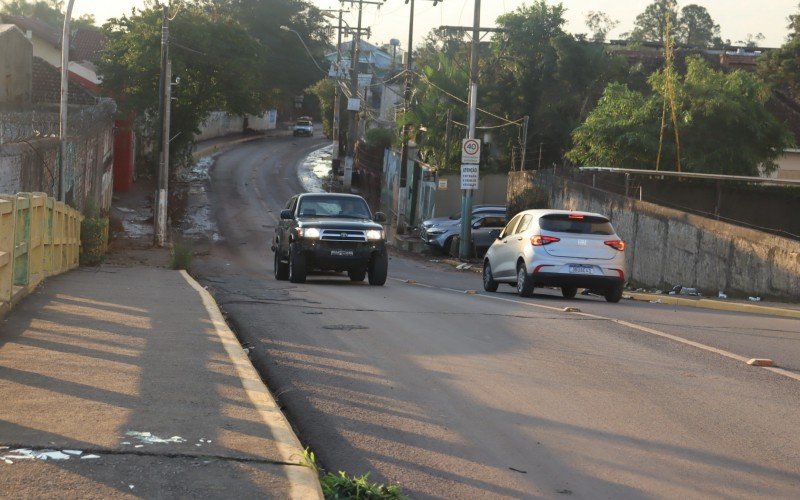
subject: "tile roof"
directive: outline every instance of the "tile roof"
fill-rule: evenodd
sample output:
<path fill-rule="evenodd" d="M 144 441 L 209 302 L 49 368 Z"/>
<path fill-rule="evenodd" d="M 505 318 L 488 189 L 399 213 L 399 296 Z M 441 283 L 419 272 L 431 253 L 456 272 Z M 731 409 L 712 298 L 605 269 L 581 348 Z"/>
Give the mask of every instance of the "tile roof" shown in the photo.
<path fill-rule="evenodd" d="M 24 34 L 30 30 L 33 34 L 51 44 L 55 47 L 61 48 L 61 32 L 40 20 L 35 18 L 23 16 L 19 16 L 7 14 L 0 14 L 0 18 L 5 23 L 17 25 Z"/>
<path fill-rule="evenodd" d="M 70 54 L 70 59 L 77 61 L 84 61 L 97 62 L 99 59 L 99 54 L 106 44 L 106 38 L 102 31 L 97 29 L 85 28 L 80 28 L 73 35 L 71 44 L 72 48 Z"/>
<path fill-rule="evenodd" d="M 32 102 L 38 104 L 56 104 L 60 102 L 61 71 L 55 67 L 38 57 L 33 57 L 32 72 Z M 69 86 L 69 94 L 68 98 L 70 104 L 87 105 L 91 105 L 96 104 L 96 99 L 86 90 L 81 86 L 72 82 Z"/>

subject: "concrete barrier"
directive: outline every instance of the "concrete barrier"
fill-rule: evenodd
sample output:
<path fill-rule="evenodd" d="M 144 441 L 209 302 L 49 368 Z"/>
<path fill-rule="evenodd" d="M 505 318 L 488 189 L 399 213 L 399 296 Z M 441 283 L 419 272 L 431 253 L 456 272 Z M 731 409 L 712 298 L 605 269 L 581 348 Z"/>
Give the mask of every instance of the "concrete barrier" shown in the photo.
<path fill-rule="evenodd" d="M 800 242 L 633 199 L 567 180 L 548 173 L 523 172 L 511 174 L 515 177 L 513 184 L 518 187 L 525 184 L 533 185 L 548 193 L 553 208 L 598 212 L 610 217 L 619 235 L 630 244 L 626 253 L 630 281 L 633 285 L 666 289 L 678 285 L 692 287 L 710 295 L 722 290 L 733 296 L 758 296 L 771 299 L 796 301 L 800 295 Z"/>

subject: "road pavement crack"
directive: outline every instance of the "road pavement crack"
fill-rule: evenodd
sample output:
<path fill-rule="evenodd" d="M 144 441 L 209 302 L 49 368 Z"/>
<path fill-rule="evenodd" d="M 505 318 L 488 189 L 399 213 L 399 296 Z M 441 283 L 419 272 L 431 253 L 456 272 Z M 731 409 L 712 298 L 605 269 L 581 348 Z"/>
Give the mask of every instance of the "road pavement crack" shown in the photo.
<path fill-rule="evenodd" d="M 20 449 L 32 450 L 37 452 L 49 450 L 72 449 L 78 449 L 86 454 L 91 454 L 103 456 L 132 456 L 162 458 L 188 459 L 193 460 L 201 459 L 243 463 L 250 463 L 270 465 L 293 466 L 300 466 L 304 467 L 306 465 L 299 463 L 259 458 L 200 453 L 157 452 L 140 449 L 132 450 L 123 450 L 98 447 L 84 447 L 71 445 L 63 447 L 50 446 L 48 447 L 23 445 L 16 443 L 0 443 L 0 447 L 7 447 L 9 451 Z"/>

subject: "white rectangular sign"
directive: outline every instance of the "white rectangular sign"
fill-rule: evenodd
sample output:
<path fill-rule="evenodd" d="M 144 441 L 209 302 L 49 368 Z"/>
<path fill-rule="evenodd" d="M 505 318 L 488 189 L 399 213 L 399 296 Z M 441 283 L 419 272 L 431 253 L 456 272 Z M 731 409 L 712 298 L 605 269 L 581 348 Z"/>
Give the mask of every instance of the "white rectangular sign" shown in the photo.
<path fill-rule="evenodd" d="M 350 111 L 360 111 L 361 105 L 361 100 L 357 98 L 349 98 L 348 101 L 347 110 Z"/>
<path fill-rule="evenodd" d="M 474 190 L 478 189 L 479 179 L 479 165 L 462 164 L 461 169 L 461 190 Z"/>
<path fill-rule="evenodd" d="M 479 139 L 464 139 L 462 142 L 462 157 L 461 164 L 480 164 L 481 142 Z"/>

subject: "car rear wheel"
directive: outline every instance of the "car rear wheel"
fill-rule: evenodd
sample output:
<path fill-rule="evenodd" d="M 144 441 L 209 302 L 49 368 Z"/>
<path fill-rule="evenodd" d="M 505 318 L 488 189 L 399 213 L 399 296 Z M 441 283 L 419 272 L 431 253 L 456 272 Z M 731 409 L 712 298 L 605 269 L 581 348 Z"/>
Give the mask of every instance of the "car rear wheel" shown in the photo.
<path fill-rule="evenodd" d="M 280 250 L 279 248 L 275 250 L 274 267 L 274 276 L 276 280 L 286 281 L 289 277 L 289 264 L 281 261 L 283 260 L 280 257 Z"/>
<path fill-rule="evenodd" d="M 524 297 L 529 297 L 533 295 L 534 288 L 533 283 L 527 273 L 525 269 L 524 263 L 520 262 L 517 269 L 517 292 L 519 296 Z"/>
<path fill-rule="evenodd" d="M 307 274 L 306 258 L 297 243 L 292 243 L 290 246 L 289 259 L 289 281 L 293 283 L 305 283 Z"/>
<path fill-rule="evenodd" d="M 623 286 L 620 284 L 609 290 L 604 295 L 606 300 L 611 303 L 617 303 L 621 300 L 623 293 Z"/>
<path fill-rule="evenodd" d="M 369 284 L 373 286 L 383 286 L 387 280 L 388 272 L 388 254 L 385 252 L 376 253 L 373 257 L 370 262 L 368 273 L 369 277 Z"/>
<path fill-rule="evenodd" d="M 367 273 L 365 269 L 358 269 L 356 270 L 349 270 L 347 273 L 351 281 L 356 282 L 363 282 L 366 277 Z"/>
<path fill-rule="evenodd" d="M 577 287 L 561 287 L 562 295 L 564 298 L 571 299 L 575 297 L 577 293 Z"/>
<path fill-rule="evenodd" d="M 483 286 L 485 291 L 490 292 L 496 292 L 498 288 L 498 284 L 493 278 L 490 262 L 487 260 L 484 265 L 483 274 Z"/>

